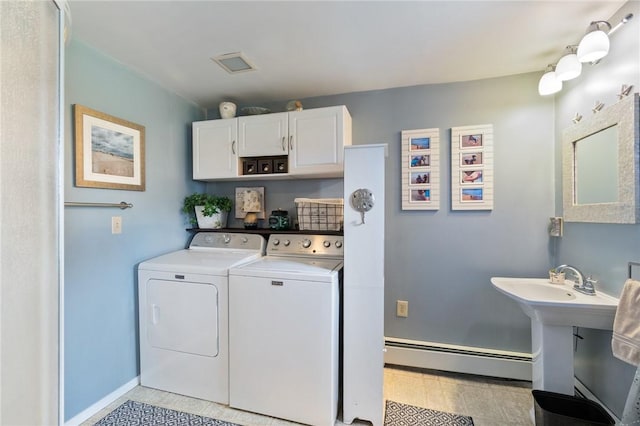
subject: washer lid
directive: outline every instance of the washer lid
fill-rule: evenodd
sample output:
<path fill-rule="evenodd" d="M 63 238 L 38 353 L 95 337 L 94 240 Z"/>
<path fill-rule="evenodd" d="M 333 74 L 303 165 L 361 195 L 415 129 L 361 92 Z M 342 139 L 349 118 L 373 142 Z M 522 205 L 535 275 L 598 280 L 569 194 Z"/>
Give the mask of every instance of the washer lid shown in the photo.
<path fill-rule="evenodd" d="M 138 270 L 147 270 L 173 272 L 185 272 L 220 275 L 227 275 L 229 268 L 236 265 L 242 264 L 260 257 L 261 253 L 255 250 L 213 249 L 202 250 L 185 249 L 159 256 L 140 263 Z"/>
<path fill-rule="evenodd" d="M 259 277 L 295 279 L 313 281 L 330 281 L 337 277 L 339 271 L 343 265 L 343 259 L 336 259 L 305 257 L 288 257 L 266 256 L 249 263 L 232 268 L 229 272 L 229 275 L 235 275 Z"/>

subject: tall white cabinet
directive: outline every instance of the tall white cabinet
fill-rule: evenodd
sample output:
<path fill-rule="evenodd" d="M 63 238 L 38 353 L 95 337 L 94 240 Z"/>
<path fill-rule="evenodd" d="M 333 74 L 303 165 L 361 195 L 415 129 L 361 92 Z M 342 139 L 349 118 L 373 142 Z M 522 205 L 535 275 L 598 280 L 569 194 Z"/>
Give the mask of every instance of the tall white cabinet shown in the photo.
<path fill-rule="evenodd" d="M 290 177 L 341 177 L 343 173 L 343 148 L 351 145 L 352 130 L 351 117 L 345 105 L 307 110 L 239 117 L 232 119 L 210 120 L 193 123 L 193 179 L 200 180 L 280 179 Z M 242 161 L 271 157 L 286 157 L 289 172 L 285 173 L 243 175 Z"/>
<path fill-rule="evenodd" d="M 344 223 L 343 328 L 343 422 L 350 425 L 355 419 L 368 420 L 375 426 L 383 426 L 383 392 L 384 342 L 384 287 L 385 161 L 387 154 L 387 144 L 351 146 L 345 149 L 344 195 L 345 202 Z M 363 217 L 353 206 L 354 191 L 365 189 L 374 196 L 374 205 Z"/>

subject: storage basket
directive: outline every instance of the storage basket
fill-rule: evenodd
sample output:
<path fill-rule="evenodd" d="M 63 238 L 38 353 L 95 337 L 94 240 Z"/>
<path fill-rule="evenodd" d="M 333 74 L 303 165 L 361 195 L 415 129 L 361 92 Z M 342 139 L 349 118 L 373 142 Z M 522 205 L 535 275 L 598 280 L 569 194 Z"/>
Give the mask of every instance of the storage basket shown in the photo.
<path fill-rule="evenodd" d="M 297 208 L 298 221 L 300 230 L 315 230 L 340 231 L 343 225 L 344 203 L 343 198 L 328 198 L 320 199 L 296 198 L 295 201 Z"/>

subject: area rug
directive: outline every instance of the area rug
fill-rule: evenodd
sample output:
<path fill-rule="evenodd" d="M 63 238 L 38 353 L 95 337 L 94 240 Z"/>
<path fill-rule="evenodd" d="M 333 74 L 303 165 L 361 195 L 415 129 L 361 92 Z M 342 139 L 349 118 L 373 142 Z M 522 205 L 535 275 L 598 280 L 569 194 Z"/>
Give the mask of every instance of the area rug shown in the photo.
<path fill-rule="evenodd" d="M 94 425 L 99 426 L 163 426 L 167 425 L 178 426 L 241 426 L 236 424 L 183 412 L 159 407 L 139 402 L 128 400 Z"/>
<path fill-rule="evenodd" d="M 386 403 L 386 408 L 384 426 L 473 426 L 474 424 L 471 417 L 424 408 L 409 405 L 387 400 Z"/>

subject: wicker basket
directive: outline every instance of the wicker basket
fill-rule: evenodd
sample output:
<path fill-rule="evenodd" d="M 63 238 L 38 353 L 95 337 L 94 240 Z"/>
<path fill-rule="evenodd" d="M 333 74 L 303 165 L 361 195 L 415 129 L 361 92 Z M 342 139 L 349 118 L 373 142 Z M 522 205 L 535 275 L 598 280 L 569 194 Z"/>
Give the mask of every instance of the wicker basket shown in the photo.
<path fill-rule="evenodd" d="M 296 198 L 295 201 L 297 208 L 297 215 L 300 230 L 314 230 L 339 231 L 342 229 L 344 217 L 344 202 L 342 198 L 311 199 L 305 198 Z"/>

